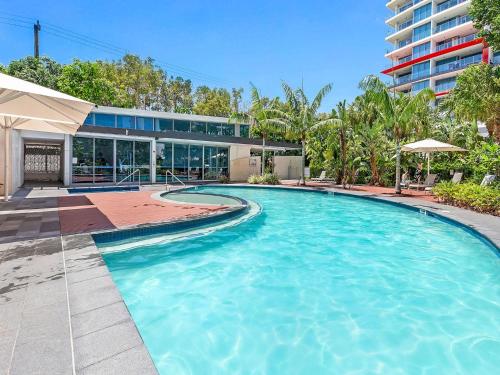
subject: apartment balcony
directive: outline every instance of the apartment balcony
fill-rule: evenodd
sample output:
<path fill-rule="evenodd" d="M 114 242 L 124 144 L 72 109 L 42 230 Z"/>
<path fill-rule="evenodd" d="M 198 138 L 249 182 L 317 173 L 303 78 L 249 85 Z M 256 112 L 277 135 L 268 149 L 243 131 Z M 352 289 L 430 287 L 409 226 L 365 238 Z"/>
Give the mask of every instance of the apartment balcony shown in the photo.
<path fill-rule="evenodd" d="M 444 92 L 452 90 L 455 86 L 456 85 L 456 81 L 449 81 L 451 82 L 440 83 L 436 83 L 434 91 L 437 93 Z"/>
<path fill-rule="evenodd" d="M 478 37 L 476 33 L 475 33 L 453 39 L 437 45 L 435 49 L 435 52 L 441 51 L 446 49 L 475 40 Z"/>
<path fill-rule="evenodd" d="M 477 64 L 482 62 L 482 57 L 479 53 L 477 55 L 466 57 L 448 64 L 441 65 L 434 68 L 433 75 L 437 75 L 455 71 L 464 69 L 470 65 Z"/>
<path fill-rule="evenodd" d="M 469 0 L 449 0 L 439 4 L 436 8 L 436 13 L 439 13 L 444 11 L 461 3 L 468 1 Z"/>
<path fill-rule="evenodd" d="M 435 27 L 434 32 L 436 34 L 442 32 L 449 29 L 466 23 L 472 21 L 472 19 L 469 15 L 466 15 L 462 16 L 458 16 L 440 24 Z"/>

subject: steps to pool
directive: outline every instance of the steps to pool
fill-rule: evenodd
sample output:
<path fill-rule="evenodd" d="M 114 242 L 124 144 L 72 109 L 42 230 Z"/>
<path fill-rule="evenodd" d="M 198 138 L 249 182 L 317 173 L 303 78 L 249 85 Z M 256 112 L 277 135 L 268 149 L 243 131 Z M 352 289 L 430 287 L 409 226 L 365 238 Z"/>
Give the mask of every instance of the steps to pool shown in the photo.
<path fill-rule="evenodd" d="M 72 194 L 91 193 L 107 192 L 134 191 L 139 191 L 139 186 L 135 185 L 130 185 L 128 186 L 110 186 L 88 187 L 82 187 L 68 188 L 68 193 Z"/>

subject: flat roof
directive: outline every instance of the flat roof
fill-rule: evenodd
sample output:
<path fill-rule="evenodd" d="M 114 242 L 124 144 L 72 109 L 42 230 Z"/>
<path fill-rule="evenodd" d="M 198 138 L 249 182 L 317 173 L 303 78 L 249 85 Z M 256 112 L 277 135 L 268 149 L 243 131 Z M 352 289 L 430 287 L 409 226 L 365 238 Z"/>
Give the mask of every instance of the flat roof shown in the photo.
<path fill-rule="evenodd" d="M 90 111 L 94 113 L 111 114 L 133 116 L 147 117 L 162 118 L 178 120 L 223 123 L 229 123 L 229 118 L 225 117 L 209 116 L 201 115 L 159 111 L 130 108 L 125 108 L 102 106 L 96 106 Z M 237 122 L 244 125 L 246 123 Z"/>

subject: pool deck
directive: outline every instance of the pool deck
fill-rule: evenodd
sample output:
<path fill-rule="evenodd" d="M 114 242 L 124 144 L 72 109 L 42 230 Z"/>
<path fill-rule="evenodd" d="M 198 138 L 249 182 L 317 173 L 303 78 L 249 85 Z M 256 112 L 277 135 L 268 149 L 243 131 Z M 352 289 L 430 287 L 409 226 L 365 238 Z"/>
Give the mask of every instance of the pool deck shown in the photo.
<path fill-rule="evenodd" d="M 155 188 L 146 188 L 140 192 L 122 193 L 104 193 L 70 196 L 63 190 L 23 191 L 9 203 L 0 203 L 0 245 L 0 374 L 107 374 L 114 373 L 143 374 L 157 374 L 155 366 L 97 248 L 89 232 L 103 230 L 128 228 L 148 222 L 160 222 L 208 214 L 213 211 L 199 210 L 200 206 L 172 204 L 172 207 L 151 197 Z M 345 190 L 324 186 L 314 186 L 309 189 L 363 196 L 408 205 L 453 219 L 473 228 L 489 238 L 496 246 L 500 247 L 500 218 L 440 204 L 427 199 L 378 193 L 373 191 Z"/>

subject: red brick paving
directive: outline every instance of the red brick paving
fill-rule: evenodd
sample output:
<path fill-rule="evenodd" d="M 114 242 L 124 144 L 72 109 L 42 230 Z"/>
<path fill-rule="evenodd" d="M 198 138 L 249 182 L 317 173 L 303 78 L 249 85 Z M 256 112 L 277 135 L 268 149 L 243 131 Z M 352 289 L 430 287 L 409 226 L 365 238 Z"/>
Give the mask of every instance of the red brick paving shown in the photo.
<path fill-rule="evenodd" d="M 438 202 L 437 198 L 430 193 L 422 190 L 417 191 L 417 190 L 402 189 L 402 194 L 399 195 L 395 194 L 393 187 L 384 187 L 365 185 L 356 185 L 352 186 L 350 190 L 355 191 L 363 191 L 382 196 L 400 196 L 420 199 L 433 202 Z M 342 188 L 339 186 L 334 184 L 323 182 L 311 182 L 307 181 L 307 186 L 316 187 L 329 187 Z M 296 180 L 287 180 L 282 182 L 283 185 L 294 186 L 298 185 Z"/>
<path fill-rule="evenodd" d="M 58 198 L 59 214 L 62 234 L 81 233 L 93 231 L 120 228 L 149 223 L 164 222 L 207 214 L 225 208 L 221 207 L 183 204 L 164 202 L 151 198 L 152 192 L 145 191 L 141 192 L 119 192 L 97 193 L 78 196 L 67 196 Z"/>

